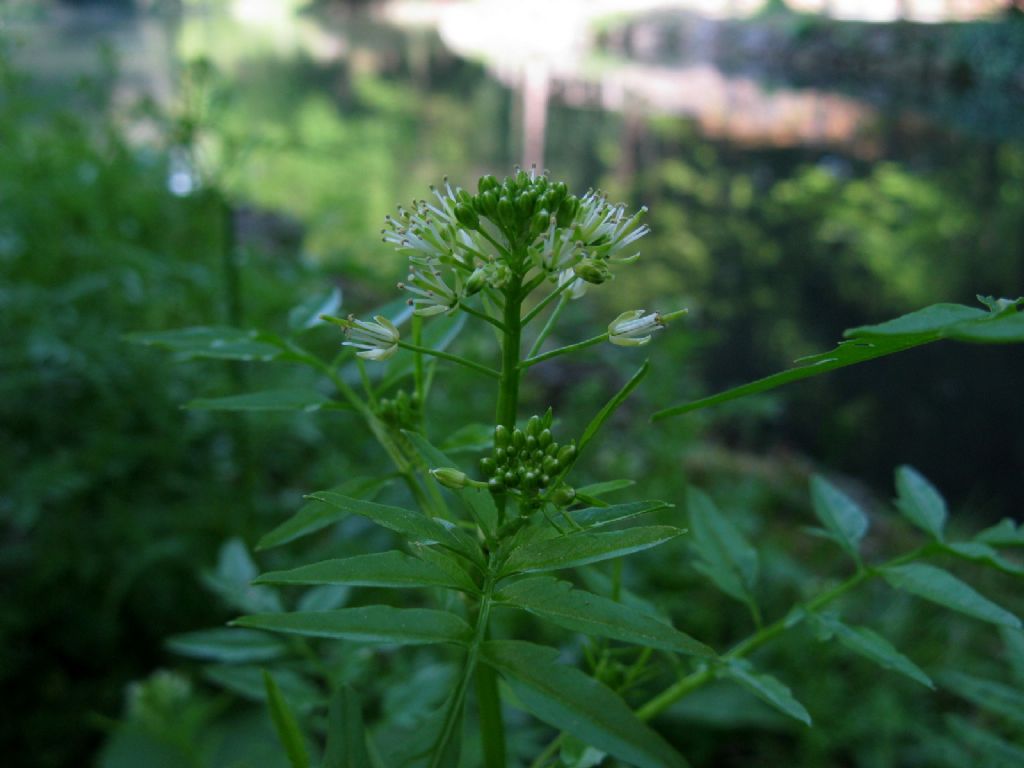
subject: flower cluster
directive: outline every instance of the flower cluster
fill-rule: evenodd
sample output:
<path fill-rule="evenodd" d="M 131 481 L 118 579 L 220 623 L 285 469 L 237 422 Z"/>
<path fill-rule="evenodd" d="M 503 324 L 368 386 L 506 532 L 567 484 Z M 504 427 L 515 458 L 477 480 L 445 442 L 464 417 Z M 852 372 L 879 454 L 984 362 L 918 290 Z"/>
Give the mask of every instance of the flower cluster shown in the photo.
<path fill-rule="evenodd" d="M 511 430 L 502 425 L 496 427 L 494 437 L 494 451 L 492 456 L 483 458 L 480 463 L 482 473 L 488 478 L 488 485 L 492 491 L 497 492 L 507 488 L 516 489 L 528 496 L 543 496 L 550 487 L 571 464 L 576 454 L 575 442 L 562 446 L 553 440 L 551 430 L 552 414 L 550 410 L 542 417 L 534 415 L 529 420 L 524 431 L 518 428 Z"/>

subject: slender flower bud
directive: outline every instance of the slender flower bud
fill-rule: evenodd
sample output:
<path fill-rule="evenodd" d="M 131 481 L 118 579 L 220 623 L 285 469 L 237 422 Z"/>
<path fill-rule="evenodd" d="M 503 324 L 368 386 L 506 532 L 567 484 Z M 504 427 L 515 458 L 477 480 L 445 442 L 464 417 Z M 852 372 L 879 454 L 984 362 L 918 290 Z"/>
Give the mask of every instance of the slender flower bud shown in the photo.
<path fill-rule="evenodd" d="M 344 328 L 347 340 L 343 342 L 343 346 L 352 346 L 358 350 L 357 356 L 365 359 L 377 361 L 384 360 L 390 357 L 397 351 L 400 334 L 398 330 L 386 317 L 379 315 L 372 321 L 364 321 L 356 319 L 352 316 L 344 320 L 335 321 Z"/>
<path fill-rule="evenodd" d="M 457 469 L 448 467 L 432 469 L 430 472 L 441 485 L 454 490 L 463 489 L 467 484 L 467 478 L 466 474 Z"/>

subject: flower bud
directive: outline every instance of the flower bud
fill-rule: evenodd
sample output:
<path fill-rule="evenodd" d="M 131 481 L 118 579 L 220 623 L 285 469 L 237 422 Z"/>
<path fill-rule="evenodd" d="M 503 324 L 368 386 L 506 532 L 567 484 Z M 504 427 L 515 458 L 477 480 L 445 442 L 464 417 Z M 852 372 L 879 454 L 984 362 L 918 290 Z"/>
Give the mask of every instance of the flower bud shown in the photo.
<path fill-rule="evenodd" d="M 563 485 L 554 492 L 551 497 L 551 501 L 556 505 L 560 507 L 564 507 L 568 506 L 574 502 L 576 495 L 575 491 L 571 486 Z"/>
<path fill-rule="evenodd" d="M 468 205 L 459 202 L 455 207 L 455 218 L 465 227 L 471 230 L 475 230 L 479 228 L 479 218 L 477 212 Z"/>
<path fill-rule="evenodd" d="M 495 436 L 495 445 L 500 448 L 509 445 L 509 430 L 503 425 L 497 425 L 495 428 L 494 438 Z"/>
<path fill-rule="evenodd" d="M 480 460 L 480 469 L 484 476 L 490 477 L 494 475 L 496 468 L 495 460 L 490 457 L 485 457 Z"/>
<path fill-rule="evenodd" d="M 526 427 L 526 433 L 530 436 L 535 436 L 538 434 L 540 426 L 540 416 L 534 415 L 529 418 Z"/>
<path fill-rule="evenodd" d="M 432 469 L 431 473 L 439 483 L 448 488 L 457 490 L 465 487 L 467 483 L 467 478 L 466 474 L 454 468 L 449 467 Z"/>
<path fill-rule="evenodd" d="M 481 177 L 478 182 L 478 192 L 481 194 L 495 189 L 499 187 L 499 183 L 493 175 L 488 174 Z"/>
<path fill-rule="evenodd" d="M 576 449 L 575 445 L 566 445 L 560 449 L 557 456 L 557 460 L 561 468 L 565 468 L 575 457 L 576 453 Z"/>
<path fill-rule="evenodd" d="M 482 266 L 472 272 L 465 284 L 465 292 L 468 297 L 476 294 L 486 286 L 487 282 L 487 272 Z"/>
<path fill-rule="evenodd" d="M 601 284 L 613 278 L 613 276 L 606 263 L 592 258 L 584 258 L 572 267 L 576 276 L 589 283 L 596 284 Z"/>

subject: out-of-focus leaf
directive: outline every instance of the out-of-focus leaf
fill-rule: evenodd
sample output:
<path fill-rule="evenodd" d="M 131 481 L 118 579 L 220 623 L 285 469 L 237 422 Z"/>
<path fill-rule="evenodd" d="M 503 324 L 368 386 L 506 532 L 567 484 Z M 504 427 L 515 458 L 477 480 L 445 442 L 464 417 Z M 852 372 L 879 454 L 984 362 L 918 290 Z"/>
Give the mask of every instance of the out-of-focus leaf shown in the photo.
<path fill-rule="evenodd" d="M 1018 524 L 1009 519 L 1003 519 L 1000 523 L 982 531 L 975 536 L 974 540 L 994 546 L 1017 547 L 1024 547 L 1024 524 Z"/>
<path fill-rule="evenodd" d="M 259 551 L 279 546 L 320 530 L 344 519 L 349 516 L 349 512 L 318 500 L 311 500 L 302 506 L 295 515 L 262 537 L 256 548 Z M 390 482 L 392 478 L 355 478 L 332 488 L 331 491 L 350 496 L 371 500 Z"/>
<path fill-rule="evenodd" d="M 811 478 L 811 493 L 814 511 L 833 540 L 854 559 L 859 559 L 859 544 L 868 529 L 868 518 L 860 507 L 848 496 L 822 477 L 817 475 Z"/>
<path fill-rule="evenodd" d="M 369 768 L 372 764 L 367 750 L 366 735 L 363 722 L 361 703 L 358 695 L 350 686 L 341 686 L 331 698 L 328 716 L 327 743 L 321 768 Z"/>
<path fill-rule="evenodd" d="M 247 663 L 271 660 L 286 655 L 287 649 L 280 639 L 263 632 L 241 629 L 215 628 L 174 635 L 166 640 L 166 647 L 173 652 L 187 657 L 227 663 Z"/>
<path fill-rule="evenodd" d="M 897 505 L 906 518 L 937 540 L 942 540 L 945 523 L 948 515 L 945 501 L 931 483 L 912 467 L 900 466 L 896 473 Z"/>
<path fill-rule="evenodd" d="M 186 407 L 195 410 L 232 411 L 295 411 L 312 412 L 320 409 L 331 402 L 329 398 L 313 390 L 299 389 L 278 389 L 213 398 L 199 398 L 188 403 Z"/>
<path fill-rule="evenodd" d="M 946 718 L 947 724 L 959 742 L 963 743 L 971 750 L 975 761 L 973 765 L 989 768 L 1018 768 L 1024 764 L 1024 748 L 1008 741 L 1000 736 L 977 727 L 961 717 L 951 715 Z"/>
<path fill-rule="evenodd" d="M 949 543 L 943 547 L 946 551 L 959 557 L 986 565 L 1007 574 L 1018 576 L 1024 576 L 1024 566 L 1008 560 L 992 547 L 987 544 L 976 541 L 960 542 Z"/>
<path fill-rule="evenodd" d="M 243 542 L 238 539 L 229 539 L 221 548 L 216 570 L 203 574 L 203 582 L 206 587 L 216 594 L 228 605 L 240 611 L 251 612 L 282 611 L 283 606 L 276 591 L 268 587 L 251 585 L 258 572 L 258 568 L 250 556 Z"/>
<path fill-rule="evenodd" d="M 324 323 L 320 318 L 321 315 L 335 315 L 342 305 L 342 292 L 338 286 L 333 286 L 326 290 L 312 295 L 291 310 L 288 315 L 288 327 L 293 332 L 298 333 Z"/>
<path fill-rule="evenodd" d="M 1023 687 L 1024 685 L 1024 631 L 1001 626 L 1000 631 L 1006 650 L 1007 659 L 1016 678 Z"/>
<path fill-rule="evenodd" d="M 480 423 L 472 423 L 463 426 L 446 437 L 439 445 L 439 449 L 446 454 L 455 454 L 469 452 L 475 452 L 485 450 L 492 446 L 494 426 Z"/>
<path fill-rule="evenodd" d="M 957 671 L 951 670 L 942 674 L 939 679 L 943 687 L 953 692 L 981 708 L 1019 725 L 1024 725 L 1024 694 L 1019 687 L 978 677 Z"/>
<path fill-rule="evenodd" d="M 322 585 L 307 590 L 303 593 L 296 606 L 297 611 L 323 611 L 332 610 L 342 607 L 347 601 L 351 590 L 347 586 L 339 585 Z"/>
<path fill-rule="evenodd" d="M 218 664 L 204 667 L 203 674 L 206 679 L 248 700 L 260 702 L 266 701 L 266 691 L 263 679 L 263 669 L 259 666 Z M 322 704 L 322 698 L 316 686 L 306 678 L 288 669 L 274 669 L 275 680 L 283 694 L 288 700 L 293 709 L 304 712 Z"/>
<path fill-rule="evenodd" d="M 694 401 L 664 409 L 654 414 L 653 420 L 668 418 L 773 389 L 780 386 L 841 368 L 881 357 L 945 338 L 982 343 L 1011 343 L 1024 341 L 1024 316 L 1011 309 L 992 313 L 978 308 L 952 304 L 936 304 L 881 324 L 850 329 L 844 333 L 846 340 L 830 351 L 802 358 L 796 361 L 797 367 Z"/>
<path fill-rule="evenodd" d="M 892 586 L 951 609 L 995 624 L 1017 628 L 1021 626 L 1020 620 L 1008 611 L 981 595 L 968 585 L 951 574 L 937 567 L 918 563 L 885 568 L 882 572 L 887 582 Z"/>
<path fill-rule="evenodd" d="M 706 658 L 717 657 L 712 649 L 669 625 L 647 614 L 610 599 L 572 587 L 570 583 L 551 577 L 542 576 L 520 580 L 502 589 L 495 598 L 502 603 L 520 608 L 541 618 L 570 630 L 658 649 Z"/>
<path fill-rule="evenodd" d="M 275 730 L 288 758 L 292 768 L 309 768 L 309 759 L 304 736 L 293 713 L 274 680 L 268 672 L 264 670 L 263 674 L 267 695 L 267 700 Z"/>
<path fill-rule="evenodd" d="M 812 620 L 840 642 L 846 648 L 874 662 L 883 668 L 902 674 L 929 688 L 934 689 L 934 685 L 929 676 L 907 657 L 901 653 L 885 638 L 866 627 L 857 627 L 846 625 L 834 616 L 811 613 Z"/>
<path fill-rule="evenodd" d="M 812 718 L 802 704 L 796 700 L 789 688 L 776 678 L 768 674 L 755 672 L 750 664 L 744 660 L 733 660 L 719 670 L 720 676 L 738 683 L 765 702 L 781 712 L 810 726 Z"/>
<path fill-rule="evenodd" d="M 282 355 L 286 351 L 275 337 L 261 332 L 227 327 L 208 327 L 204 326 L 162 331 L 129 334 L 127 338 L 131 342 L 147 346 L 154 346 L 192 358 L 210 358 L 249 361 L 270 361 Z"/>
<path fill-rule="evenodd" d="M 700 560 L 695 567 L 712 581 L 722 591 L 740 601 L 748 604 L 753 602 L 753 591 L 757 582 L 759 565 L 757 551 L 730 520 L 718 510 L 707 495 L 692 486 L 687 493 L 687 507 L 693 535 L 693 543 Z"/>
<path fill-rule="evenodd" d="M 232 625 L 312 637 L 318 637 L 384 644 L 408 645 L 451 642 L 462 643 L 468 639 L 471 629 L 462 619 L 448 612 L 414 608 L 402 609 L 389 606 L 377 605 L 318 612 L 299 612 L 243 616 L 233 621 Z"/>
<path fill-rule="evenodd" d="M 504 576 L 524 572 L 546 571 L 569 568 L 627 555 L 661 544 L 674 538 L 682 533 L 680 529 L 668 526 L 645 526 L 618 531 L 593 533 L 589 532 L 575 533 L 553 539 L 531 543 L 513 551 L 502 570 Z"/>
<path fill-rule="evenodd" d="M 411 588 L 416 587 L 438 587 L 469 591 L 476 591 L 476 587 L 462 571 L 462 579 L 457 581 L 451 572 L 440 569 L 423 560 L 398 551 L 389 551 L 321 562 L 283 571 L 269 572 L 258 577 L 255 583 L 278 584 L 340 584 L 360 586 Z"/>
<path fill-rule="evenodd" d="M 557 650 L 521 641 L 487 641 L 482 646 L 481 659 L 498 671 L 524 707 L 541 720 L 638 768 L 680 768 L 687 763 L 656 733 L 638 719 L 620 697 L 604 685 L 574 668 L 557 664 Z"/>

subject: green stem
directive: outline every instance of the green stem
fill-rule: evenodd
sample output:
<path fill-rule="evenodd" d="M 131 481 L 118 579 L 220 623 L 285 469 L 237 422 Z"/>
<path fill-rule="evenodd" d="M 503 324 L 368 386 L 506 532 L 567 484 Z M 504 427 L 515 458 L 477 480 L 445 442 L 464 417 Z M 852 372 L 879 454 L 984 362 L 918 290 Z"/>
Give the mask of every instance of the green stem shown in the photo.
<path fill-rule="evenodd" d="M 606 341 L 610 335 L 606 332 L 586 340 L 552 350 L 546 353 L 528 358 L 521 363 L 521 368 L 526 368 L 554 357 L 584 349 Z"/>
<path fill-rule="evenodd" d="M 504 333 L 505 327 L 502 322 L 492 317 L 488 314 L 474 308 L 465 302 L 460 301 L 459 306 L 462 310 L 492 325 L 500 331 Z"/>
<path fill-rule="evenodd" d="M 568 295 L 563 295 L 533 343 L 527 356 L 529 358 L 533 357 L 540 351 L 541 347 L 552 331 L 557 321 L 569 300 Z"/>
<path fill-rule="evenodd" d="M 486 665 L 478 665 L 476 673 L 477 695 L 484 756 L 484 765 L 488 768 L 506 768 L 506 748 L 496 671 Z"/>
<path fill-rule="evenodd" d="M 421 354 L 435 357 L 453 362 L 481 373 L 493 378 L 500 378 L 500 374 L 496 371 L 490 368 L 459 356 L 398 340 L 397 345 L 402 348 Z"/>
<path fill-rule="evenodd" d="M 517 419 L 520 372 L 521 337 L 522 325 L 520 313 L 522 298 L 521 294 L 522 278 L 518 276 L 510 280 L 505 289 L 504 324 L 505 328 L 502 350 L 502 364 L 499 383 L 496 423 L 510 430 L 514 429 Z"/>
<path fill-rule="evenodd" d="M 559 285 L 546 296 L 523 317 L 523 325 L 530 323 L 550 302 L 561 295 L 571 286 L 573 281 L 569 280 Z M 550 326 L 550 318 L 548 323 Z"/>

